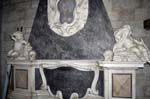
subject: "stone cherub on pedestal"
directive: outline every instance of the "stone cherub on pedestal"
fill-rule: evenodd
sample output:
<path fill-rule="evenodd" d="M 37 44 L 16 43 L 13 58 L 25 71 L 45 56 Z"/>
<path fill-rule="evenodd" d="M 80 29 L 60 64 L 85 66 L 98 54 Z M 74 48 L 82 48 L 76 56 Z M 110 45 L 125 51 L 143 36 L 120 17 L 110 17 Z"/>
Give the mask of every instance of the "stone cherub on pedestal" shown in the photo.
<path fill-rule="evenodd" d="M 32 50 L 32 48 L 29 42 L 25 41 L 23 35 L 23 33 L 19 31 L 16 32 L 11 35 L 12 40 L 14 40 L 14 44 L 13 49 L 11 49 L 8 53 L 8 58 L 12 60 L 34 60 L 36 57 L 36 52 Z"/>
<path fill-rule="evenodd" d="M 121 61 L 126 62 L 130 61 L 134 62 L 139 61 L 143 61 L 150 62 L 150 57 L 148 47 L 144 44 L 143 40 L 139 41 L 133 38 L 131 35 L 132 34 L 131 29 L 129 25 L 124 25 L 126 26 L 122 26 L 124 27 L 118 30 L 114 33 L 115 37 L 116 43 L 113 48 L 113 51 L 107 50 L 104 54 L 105 60 L 108 61 L 108 60 L 111 61 L 111 60 L 114 61 Z"/>

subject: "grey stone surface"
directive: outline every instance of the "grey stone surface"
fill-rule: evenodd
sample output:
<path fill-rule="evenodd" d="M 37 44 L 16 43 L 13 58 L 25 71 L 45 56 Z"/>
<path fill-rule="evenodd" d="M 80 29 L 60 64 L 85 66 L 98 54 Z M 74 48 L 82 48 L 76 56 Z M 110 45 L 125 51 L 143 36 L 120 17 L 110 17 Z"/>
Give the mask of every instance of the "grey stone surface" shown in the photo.
<path fill-rule="evenodd" d="M 150 8 L 150 4 L 149 0 L 141 0 L 143 1 L 142 5 L 143 3 L 142 7 L 149 9 Z"/>
<path fill-rule="evenodd" d="M 135 10 L 129 9 L 125 9 L 122 11 L 123 10 L 118 11 L 119 13 L 120 19 L 118 20 L 126 21 L 130 21 L 134 20 L 134 13 L 133 15 L 134 11 Z"/>
<path fill-rule="evenodd" d="M 24 26 L 27 28 L 31 28 L 33 24 L 33 19 L 31 20 L 32 19 L 28 20 L 25 20 L 25 22 Z"/>
<path fill-rule="evenodd" d="M 148 12 L 149 10 L 145 8 L 138 8 L 136 9 L 135 10 L 135 15 L 134 20 L 138 20 L 136 21 L 140 20 L 144 20 L 150 17 L 148 17 Z"/>
<path fill-rule="evenodd" d="M 32 7 L 33 8 L 37 8 L 39 3 L 39 0 L 32 0 L 31 8 Z"/>
<path fill-rule="evenodd" d="M 33 9 L 27 9 L 26 12 L 26 18 L 24 19 L 29 20 L 32 22 L 33 22 L 33 20 L 35 17 L 36 12 L 36 8 L 31 8 Z M 32 24 L 31 23 L 31 25 L 32 25 Z"/>
<path fill-rule="evenodd" d="M 113 7 L 111 7 L 115 10 L 122 9 L 133 9 L 139 7 L 141 3 L 141 0 L 112 0 L 112 3 Z"/>
<path fill-rule="evenodd" d="M 14 4 L 19 3 L 30 1 L 28 0 L 10 0 L 12 4 L 16 3 Z"/>
<path fill-rule="evenodd" d="M 149 97 L 149 96 L 145 94 L 149 93 L 149 89 L 148 89 L 150 85 L 150 82 L 149 78 L 150 74 L 150 69 L 149 65 L 145 65 L 145 68 L 143 69 L 138 70 L 136 73 L 137 78 L 136 79 L 136 83 L 137 87 L 136 85 L 136 91 L 137 99 L 145 99 Z"/>
<path fill-rule="evenodd" d="M 6 21 L 3 25 L 2 32 L 4 36 L 3 37 L 4 42 L 6 40 L 10 40 L 10 38 L 9 38 L 11 34 L 17 30 L 17 27 L 21 27 L 19 25 L 23 23 L 19 23 L 22 21 L 15 21 L 13 22 L 7 22 L 6 24 Z M 5 39 L 5 37 L 6 37 L 6 38 Z"/>
<path fill-rule="evenodd" d="M 1 45 L 2 47 L 2 51 L 7 53 L 13 46 L 13 41 L 6 41 L 1 43 L 3 44 Z"/>
<path fill-rule="evenodd" d="M 2 28 L 2 0 L 0 2 L 0 59 L 2 55 L 1 54 L 2 48 L 1 50 L 2 46 L 2 36 L 1 38 L 2 34 L 2 30 L 1 32 Z M 0 79 L 4 79 L 3 78 L 2 71 L 1 71 L 3 68 L 1 64 L 2 62 L 1 58 L 0 60 Z M 2 82 L 3 84 L 2 80 L 0 80 L 0 89 L 4 88 L 3 87 Z M 2 98 L 2 92 L 0 92 L 0 98 Z"/>
<path fill-rule="evenodd" d="M 109 17 L 111 21 L 117 21 L 121 19 L 119 13 L 120 12 L 116 12 L 112 11 L 107 14 L 112 17 Z"/>

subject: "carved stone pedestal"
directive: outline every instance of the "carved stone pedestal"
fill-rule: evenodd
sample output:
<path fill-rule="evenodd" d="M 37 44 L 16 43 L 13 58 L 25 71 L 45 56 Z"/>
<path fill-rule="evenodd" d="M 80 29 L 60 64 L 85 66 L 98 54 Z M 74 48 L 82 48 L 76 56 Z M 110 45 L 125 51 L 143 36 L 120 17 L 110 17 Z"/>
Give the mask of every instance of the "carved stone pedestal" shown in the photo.
<path fill-rule="evenodd" d="M 136 84 L 135 77 L 135 73 L 136 69 L 145 67 L 143 62 L 123 62 L 125 63 L 119 62 L 108 62 L 93 60 L 37 60 L 33 61 L 9 61 L 8 64 L 10 64 L 14 67 L 13 70 L 13 74 L 14 90 L 10 93 L 9 94 L 9 99 L 63 99 L 63 95 L 61 91 L 58 90 L 54 95 L 51 90 L 51 86 L 48 86 L 46 77 L 45 76 L 43 68 L 51 69 L 55 69 L 61 67 L 71 67 L 77 69 L 81 71 L 93 71 L 94 73 L 94 77 L 90 88 L 88 88 L 86 93 L 83 97 L 79 97 L 78 93 L 74 93 L 73 92 L 69 99 L 135 99 L 136 94 L 135 87 L 136 89 L 135 82 Z M 104 71 L 104 97 L 100 96 L 98 91 L 96 87 L 97 85 L 98 79 L 100 74 L 99 73 L 100 71 Z M 37 70 L 39 71 L 41 82 L 40 87 L 38 90 L 36 87 L 36 75 L 35 71 Z"/>
<path fill-rule="evenodd" d="M 99 64 L 104 67 L 104 81 L 105 89 L 104 87 L 105 93 L 104 91 L 105 95 L 105 99 L 136 99 L 136 70 L 140 68 L 143 68 L 144 66 L 144 62 L 100 62 Z"/>

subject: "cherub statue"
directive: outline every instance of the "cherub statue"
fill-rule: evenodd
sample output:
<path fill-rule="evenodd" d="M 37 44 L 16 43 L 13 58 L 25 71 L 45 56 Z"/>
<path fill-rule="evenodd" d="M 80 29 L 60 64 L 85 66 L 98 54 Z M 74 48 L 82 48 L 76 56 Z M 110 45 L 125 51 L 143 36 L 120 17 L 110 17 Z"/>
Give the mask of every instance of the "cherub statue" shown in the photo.
<path fill-rule="evenodd" d="M 131 29 L 129 25 L 125 25 L 124 27 L 115 32 L 116 45 L 115 43 L 113 50 L 114 56 L 114 58 L 116 57 L 115 56 L 120 55 L 120 60 L 121 58 L 123 59 L 127 61 L 128 61 L 132 60 L 133 62 L 133 57 L 127 57 L 132 54 L 133 56 L 134 54 L 134 58 L 135 58 L 134 61 L 138 61 L 137 60 L 150 62 L 148 50 L 147 46 L 145 45 L 142 39 L 140 40 L 142 41 L 139 41 L 133 38 L 131 35 L 132 34 Z M 115 59 L 114 60 L 118 60 L 119 59 Z M 136 56 L 136 59 L 135 57 Z M 126 59 L 127 58 L 129 59 Z"/>
<path fill-rule="evenodd" d="M 16 32 L 11 35 L 12 40 L 14 40 L 14 45 L 13 49 L 11 49 L 8 53 L 8 58 L 16 60 L 34 60 L 36 56 L 36 55 L 35 51 L 33 51 L 31 46 L 30 43 L 24 40 L 23 33 L 19 31 Z"/>

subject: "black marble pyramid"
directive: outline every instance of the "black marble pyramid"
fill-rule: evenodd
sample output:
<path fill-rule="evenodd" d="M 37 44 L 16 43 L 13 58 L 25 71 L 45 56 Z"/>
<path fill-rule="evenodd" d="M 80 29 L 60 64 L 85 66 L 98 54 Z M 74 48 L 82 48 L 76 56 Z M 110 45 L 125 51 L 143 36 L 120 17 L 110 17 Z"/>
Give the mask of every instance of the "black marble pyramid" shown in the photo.
<path fill-rule="evenodd" d="M 37 12 L 33 25 L 29 40 L 33 48 L 37 53 L 37 58 L 40 59 L 103 59 L 103 52 L 107 49 L 111 49 L 115 41 L 114 39 L 112 26 L 105 10 L 102 0 L 89 0 L 89 12 L 87 22 L 82 30 L 72 36 L 68 37 L 63 37 L 58 35 L 51 30 L 48 24 L 47 13 L 47 0 L 40 0 L 39 6 Z"/>
<path fill-rule="evenodd" d="M 35 17 L 32 29 L 29 40 L 34 50 L 36 51 L 38 60 L 39 59 L 103 59 L 103 52 L 107 49 L 111 49 L 115 42 L 113 32 L 113 30 L 108 17 L 102 1 L 103 0 L 89 0 L 89 12 L 87 22 L 82 30 L 81 30 L 77 33 L 69 37 L 64 37 L 60 36 L 55 33 L 49 28 L 47 14 L 47 0 L 40 0 L 40 2 L 37 11 L 36 17 Z M 55 70 L 44 69 L 44 72 L 46 76 L 47 82 L 50 86 L 51 89 L 54 94 L 57 90 L 61 90 L 63 94 L 64 99 L 69 99 L 71 93 L 76 92 L 79 94 L 79 97 L 83 97 L 85 94 L 88 87 L 90 89 L 94 74 L 92 71 L 86 72 L 80 71 L 73 68 L 67 68 L 61 67 L 63 68 L 53 69 Z M 104 94 L 104 85 L 103 72 L 100 72 L 99 80 L 97 86 L 98 91 L 99 89 L 99 95 L 103 96 Z"/>

